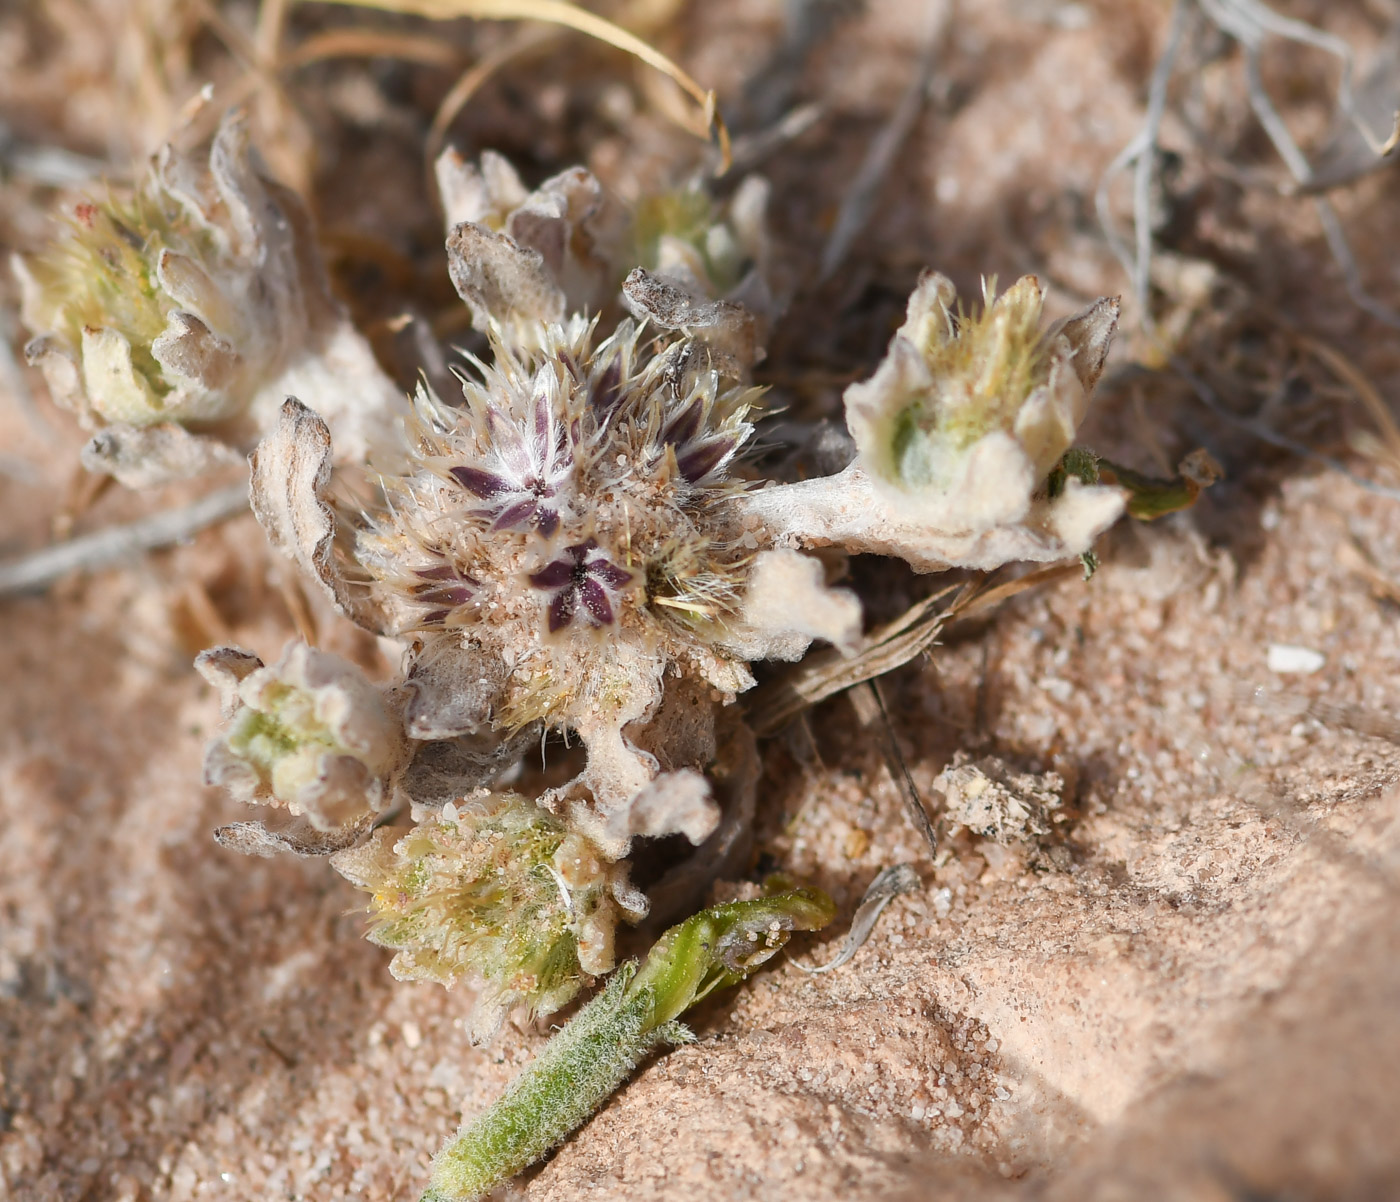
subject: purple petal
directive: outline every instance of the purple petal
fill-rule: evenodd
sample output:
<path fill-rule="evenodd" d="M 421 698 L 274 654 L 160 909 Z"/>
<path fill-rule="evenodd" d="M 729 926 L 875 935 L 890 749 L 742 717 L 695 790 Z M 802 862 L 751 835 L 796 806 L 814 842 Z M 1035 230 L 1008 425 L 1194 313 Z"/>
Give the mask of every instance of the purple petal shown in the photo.
<path fill-rule="evenodd" d="M 606 593 L 600 584 L 593 580 L 586 580 L 577 590 L 578 596 L 593 617 L 601 624 L 607 625 L 613 623 L 613 611 Z"/>
<path fill-rule="evenodd" d="M 500 530 L 512 528 L 524 524 L 534 515 L 538 507 L 538 501 L 532 497 L 508 506 L 496 517 L 492 524 L 491 530 Z"/>
<path fill-rule="evenodd" d="M 662 442 L 678 446 L 685 444 L 695 437 L 699 429 L 703 412 L 703 401 L 697 397 L 664 428 L 661 438 Z"/>
<path fill-rule="evenodd" d="M 414 570 L 414 575 L 424 580 L 437 581 L 463 579 L 455 568 L 447 563 L 430 568 Z"/>
<path fill-rule="evenodd" d="M 536 522 L 538 531 L 547 538 L 554 534 L 560 523 L 559 514 L 554 510 L 542 507 L 537 509 Z"/>
<path fill-rule="evenodd" d="M 691 449 L 677 458 L 677 465 L 682 477 L 692 484 L 697 483 L 705 477 L 712 473 L 734 448 L 734 441 L 730 439 L 719 439 Z"/>
<path fill-rule="evenodd" d="M 619 359 L 614 359 L 594 384 L 590 393 L 589 404 L 601 424 L 605 422 L 617 405 L 621 397 L 621 365 Z"/>
<path fill-rule="evenodd" d="M 476 468 L 461 466 L 450 468 L 449 473 L 465 488 L 479 498 L 486 499 L 511 489 L 510 483 L 501 477 Z"/>
<path fill-rule="evenodd" d="M 572 583 L 575 564 L 565 560 L 557 560 L 548 564 L 541 570 L 528 576 L 529 582 L 535 587 L 546 590 L 555 590 L 564 588 Z"/>
<path fill-rule="evenodd" d="M 441 587 L 415 590 L 415 595 L 420 602 L 431 604 L 441 604 L 455 607 L 465 604 L 470 601 L 473 595 L 472 590 L 461 587 Z"/>
<path fill-rule="evenodd" d="M 438 624 L 444 621 L 451 611 L 444 609 L 442 610 L 434 611 L 422 616 L 419 620 L 419 625 L 427 625 Z"/>
<path fill-rule="evenodd" d="M 601 581 L 614 591 L 620 589 L 632 581 L 632 574 L 605 559 L 598 559 L 589 562 L 586 567 L 589 574 Z"/>
<path fill-rule="evenodd" d="M 548 628 L 551 633 L 558 631 L 569 625 L 574 615 L 576 607 L 576 594 L 574 589 L 567 589 L 556 596 L 551 603 L 549 610 Z"/>
<path fill-rule="evenodd" d="M 582 564 L 589 552 L 597 549 L 598 544 L 595 539 L 589 538 L 585 542 L 569 546 L 565 550 L 578 564 Z"/>
<path fill-rule="evenodd" d="M 543 461 L 553 440 L 550 436 L 552 428 L 552 413 L 547 392 L 543 387 L 536 394 L 534 400 L 534 443 L 537 463 Z"/>

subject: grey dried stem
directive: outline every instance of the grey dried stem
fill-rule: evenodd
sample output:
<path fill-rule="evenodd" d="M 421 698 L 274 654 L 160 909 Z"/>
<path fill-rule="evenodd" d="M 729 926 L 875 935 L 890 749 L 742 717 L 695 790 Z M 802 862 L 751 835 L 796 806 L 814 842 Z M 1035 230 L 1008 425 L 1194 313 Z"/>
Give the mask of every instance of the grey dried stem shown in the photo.
<path fill-rule="evenodd" d="M 0 596 L 42 590 L 69 574 L 89 572 L 130 562 L 142 553 L 187 541 L 202 530 L 248 510 L 247 483 L 239 483 L 213 492 L 185 506 L 160 511 L 137 521 L 104 529 L 46 547 L 21 558 L 0 562 Z"/>
<path fill-rule="evenodd" d="M 1197 12 L 1240 45 L 1249 106 L 1290 174 L 1290 181 L 1279 190 L 1312 197 L 1327 243 L 1354 304 L 1384 324 L 1400 329 L 1400 312 L 1374 297 L 1366 287 L 1337 212 L 1320 190 L 1334 185 L 1321 183 L 1264 86 L 1259 57 L 1269 36 L 1310 46 L 1336 58 L 1342 64 L 1336 99 L 1338 116 L 1358 135 L 1371 157 L 1368 163 L 1338 177 L 1342 183 L 1389 162 L 1400 141 L 1400 90 L 1389 80 L 1391 99 L 1385 131 L 1376 130 L 1357 104 L 1353 89 L 1354 56 L 1347 42 L 1306 23 L 1281 16 L 1257 0 L 1175 0 L 1162 51 L 1150 77 L 1143 128 L 1106 168 L 1095 193 L 1096 211 L 1107 240 L 1130 277 L 1138 307 L 1137 319 L 1149 334 L 1154 330 L 1149 292 L 1152 278 L 1152 189 L 1168 95 L 1189 26 Z M 1133 169 L 1132 208 L 1134 237 L 1131 248 L 1119 235 L 1111 211 L 1111 184 L 1130 165 Z M 1387 70 L 1382 59 L 1377 69 Z"/>

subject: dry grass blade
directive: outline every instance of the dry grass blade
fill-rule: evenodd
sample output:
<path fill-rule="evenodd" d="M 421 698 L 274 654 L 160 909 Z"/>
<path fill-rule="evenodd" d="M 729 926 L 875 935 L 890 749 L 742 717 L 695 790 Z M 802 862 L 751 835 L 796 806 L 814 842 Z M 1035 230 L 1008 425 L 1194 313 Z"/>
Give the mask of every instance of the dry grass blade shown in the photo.
<path fill-rule="evenodd" d="M 931 859 L 935 859 L 938 852 L 937 835 L 899 744 L 878 680 L 870 680 L 851 690 L 848 695 L 859 721 L 864 728 L 877 731 L 888 771 L 896 785 L 911 821 L 924 837 Z"/>
<path fill-rule="evenodd" d="M 928 649 L 952 621 L 969 619 L 1032 587 L 1078 574 L 1082 569 L 1078 563 L 1051 565 L 989 588 L 985 578 L 947 588 L 913 606 L 895 621 L 873 631 L 854 655 L 846 656 L 833 649 L 812 654 L 792 669 L 762 685 L 750 695 L 746 706 L 753 731 L 762 737 L 774 734 L 806 709 L 826 699 L 900 667 Z"/>
<path fill-rule="evenodd" d="M 1335 557 L 1338 565 L 1364 579 L 1374 597 L 1400 605 L 1400 584 L 1385 573 L 1366 549 L 1354 537 L 1338 544 Z"/>
<path fill-rule="evenodd" d="M 1301 346 L 1324 364 L 1336 378 L 1349 387 L 1369 413 L 1379 432 L 1378 458 L 1382 459 L 1393 472 L 1400 474 L 1400 427 L 1378 391 L 1365 375 L 1332 346 L 1310 335 L 1296 334 L 1295 338 Z"/>
<path fill-rule="evenodd" d="M 720 174 L 729 169 L 731 151 L 728 131 L 717 111 L 714 93 L 704 89 L 677 64 L 639 37 L 605 19 L 564 0 L 333 0 L 337 3 L 440 20 L 462 18 L 489 20 L 540 21 L 573 29 L 632 55 L 670 78 L 697 102 L 701 110 L 706 128 L 714 132 L 721 154 Z"/>
<path fill-rule="evenodd" d="M 278 65 L 280 70 L 292 70 L 323 60 L 341 58 L 374 57 L 396 58 L 434 66 L 449 67 L 456 65 L 463 56 L 458 49 L 438 39 L 366 29 L 335 29 L 315 35 L 281 58 Z"/>
<path fill-rule="evenodd" d="M 953 613 L 978 590 L 976 583 L 948 588 L 910 608 L 904 615 L 868 636 L 860 650 L 850 657 L 832 649 L 812 654 L 791 670 L 757 688 L 747 701 L 747 709 L 754 732 L 761 736 L 774 734 L 806 709 L 830 697 L 901 666 L 932 645 Z M 951 605 L 944 605 L 949 597 L 957 593 Z"/>

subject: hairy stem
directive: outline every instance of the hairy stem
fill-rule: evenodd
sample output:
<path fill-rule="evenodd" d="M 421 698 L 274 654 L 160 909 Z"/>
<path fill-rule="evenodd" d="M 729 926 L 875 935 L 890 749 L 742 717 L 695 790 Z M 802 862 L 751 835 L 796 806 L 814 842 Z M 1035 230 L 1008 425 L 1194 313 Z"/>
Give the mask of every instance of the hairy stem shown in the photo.
<path fill-rule="evenodd" d="M 712 907 L 665 932 L 639 968 L 635 962 L 620 966 L 602 993 L 585 1006 L 516 1078 L 499 1100 L 445 1145 L 434 1161 L 432 1179 L 420 1202 L 463 1202 L 474 1199 L 543 1156 L 591 1116 L 646 1056 L 659 1045 L 690 1042 L 694 1037 L 676 1018 L 712 991 L 738 982 L 777 952 L 795 930 L 817 930 L 829 923 L 835 911 L 830 899 L 818 891 L 798 888 L 750 901 Z"/>

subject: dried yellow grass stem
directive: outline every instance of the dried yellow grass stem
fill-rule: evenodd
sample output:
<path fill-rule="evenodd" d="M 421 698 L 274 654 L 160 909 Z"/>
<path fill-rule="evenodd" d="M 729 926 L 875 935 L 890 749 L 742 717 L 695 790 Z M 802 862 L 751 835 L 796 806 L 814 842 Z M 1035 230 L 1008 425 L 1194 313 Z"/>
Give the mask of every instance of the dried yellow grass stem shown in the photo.
<path fill-rule="evenodd" d="M 706 128 L 713 130 L 721 153 L 721 172 L 728 169 L 731 159 L 730 141 L 727 129 L 717 112 L 714 91 L 704 89 L 677 64 L 639 37 L 605 19 L 564 0 L 334 0 L 338 3 L 441 20 L 459 18 L 491 20 L 536 20 L 576 30 L 632 55 L 672 79 L 700 106 Z"/>

